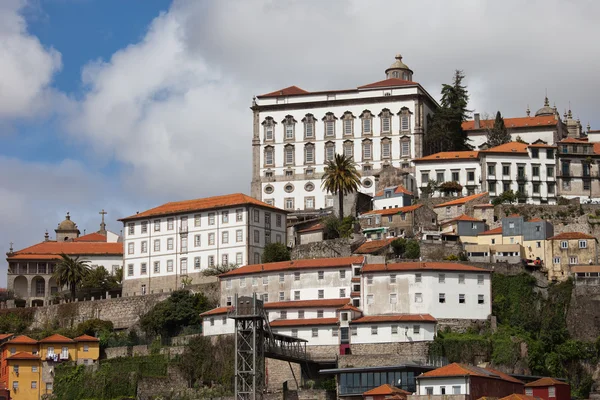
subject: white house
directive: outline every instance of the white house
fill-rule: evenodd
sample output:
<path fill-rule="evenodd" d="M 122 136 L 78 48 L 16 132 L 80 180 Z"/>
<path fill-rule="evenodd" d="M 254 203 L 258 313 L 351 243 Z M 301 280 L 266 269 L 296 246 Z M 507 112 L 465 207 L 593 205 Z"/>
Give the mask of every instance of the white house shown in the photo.
<path fill-rule="evenodd" d="M 272 242 L 286 243 L 286 212 L 243 194 L 232 194 L 221 196 L 167 203 L 152 209 L 121 219 L 124 224 L 124 272 L 123 295 L 133 295 L 178 289 L 184 276 L 191 280 L 196 284 L 204 279 L 202 270 L 219 265 L 259 263 L 264 246 Z"/>
<path fill-rule="evenodd" d="M 397 186 L 387 187 L 377 192 L 373 198 L 373 210 L 381 210 L 393 208 L 399 208 L 412 205 L 414 196 L 413 192 L 410 191 L 398 184 Z"/>
<path fill-rule="evenodd" d="M 293 86 L 255 97 L 252 104 L 253 116 L 253 161 L 252 196 L 265 202 L 289 210 L 316 210 L 333 206 L 333 198 L 321 189 L 321 181 L 327 161 L 332 160 L 336 153 L 351 156 L 358 165 L 362 184 L 361 191 L 371 195 L 375 194 L 374 175 L 385 166 L 392 165 L 412 175 L 411 159 L 422 156 L 423 136 L 426 129 L 427 118 L 437 107 L 437 103 L 419 83 L 413 81 L 413 72 L 402 61 L 402 57 L 398 55 L 395 62 L 385 71 L 385 80 L 345 90 L 322 91 L 312 92 Z M 409 191 L 415 190 L 413 179 L 407 181 Z"/>

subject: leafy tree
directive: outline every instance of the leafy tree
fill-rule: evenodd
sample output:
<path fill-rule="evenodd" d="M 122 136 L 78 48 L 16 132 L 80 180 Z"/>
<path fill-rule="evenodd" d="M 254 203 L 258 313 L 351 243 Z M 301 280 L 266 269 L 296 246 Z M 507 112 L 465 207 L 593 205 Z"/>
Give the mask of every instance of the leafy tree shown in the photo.
<path fill-rule="evenodd" d="M 456 69 L 452 84 L 444 84 L 441 91 L 442 97 L 440 107 L 433 114 L 433 116 L 428 116 L 428 131 L 425 137 L 425 142 L 424 151 L 426 155 L 444 151 L 461 151 L 470 149 L 466 132 L 462 128 L 462 124 L 469 116 L 470 111 L 467 108 L 469 97 L 467 89 L 463 84 L 464 75 L 462 71 Z"/>
<path fill-rule="evenodd" d="M 451 194 L 458 194 L 462 193 L 463 187 L 462 185 L 455 181 L 449 181 L 441 184 L 438 188 L 442 193 L 447 196 Z"/>
<path fill-rule="evenodd" d="M 263 250 L 262 258 L 262 262 L 265 263 L 284 261 L 287 261 L 291 259 L 291 255 L 289 250 L 284 243 L 280 243 L 274 242 L 266 245 Z"/>
<path fill-rule="evenodd" d="M 509 190 L 504 192 L 492 200 L 492 204 L 495 206 L 506 203 L 512 204 L 518 201 L 518 194 L 512 191 L 513 190 Z"/>
<path fill-rule="evenodd" d="M 178 367 L 188 381 L 191 387 L 198 387 L 219 385 L 226 391 L 231 390 L 231 386 L 234 376 L 235 345 L 232 337 L 219 336 L 214 344 L 209 337 L 197 336 L 190 340 L 179 360 Z"/>
<path fill-rule="evenodd" d="M 119 287 L 119 284 L 114 276 L 109 273 L 103 266 L 98 266 L 98 267 L 89 271 L 85 276 L 81 282 L 80 287 L 87 289 L 100 289 L 105 291 Z"/>
<path fill-rule="evenodd" d="M 172 337 L 179 333 L 183 327 L 193 325 L 199 325 L 201 322 L 200 314 L 214 307 L 202 293 L 193 294 L 187 290 L 179 290 L 172 293 L 169 298 L 157 304 L 147 313 L 140 318 L 140 326 L 148 335 L 162 335 Z"/>
<path fill-rule="evenodd" d="M 420 247 L 419 243 L 415 240 L 408 240 L 406 244 L 404 255 L 405 258 L 410 259 L 416 259 L 420 257 Z"/>
<path fill-rule="evenodd" d="M 238 268 L 239 266 L 236 264 L 228 264 L 226 265 L 216 265 L 207 269 L 203 271 L 203 275 L 206 276 L 216 276 L 230 271 Z"/>
<path fill-rule="evenodd" d="M 396 257 L 400 257 L 405 253 L 407 241 L 405 238 L 397 238 L 391 242 L 391 246 L 393 250 Z"/>
<path fill-rule="evenodd" d="M 110 321 L 95 318 L 84 321 L 78 324 L 74 333 L 78 336 L 84 335 L 97 336 L 101 334 L 111 333 L 114 329 L 113 323 Z"/>
<path fill-rule="evenodd" d="M 488 129 L 487 134 L 487 142 L 491 148 L 511 141 L 511 137 L 506 128 L 503 117 L 501 115 L 500 111 L 497 111 L 494 124 L 492 128 Z"/>
<path fill-rule="evenodd" d="M 426 198 L 428 198 L 433 195 L 433 194 L 437 188 L 437 182 L 434 180 L 430 179 L 427 183 L 427 185 L 421 189 L 422 196 Z"/>
<path fill-rule="evenodd" d="M 342 221 L 344 217 L 343 208 L 343 197 L 348 194 L 356 192 L 361 184 L 360 181 L 360 176 L 356 169 L 356 165 L 351 158 L 336 153 L 334 159 L 327 162 L 325 168 L 325 172 L 322 178 L 322 186 L 328 193 L 337 194 L 339 202 L 339 220 Z"/>
<path fill-rule="evenodd" d="M 53 276 L 59 287 L 68 286 L 71 294 L 71 298 L 74 299 L 76 295 L 76 288 L 87 276 L 90 272 L 89 261 L 80 261 L 79 257 L 73 258 L 63 253 L 61 255 L 61 261 L 56 266 L 55 272 Z"/>
<path fill-rule="evenodd" d="M 352 234 L 354 230 L 354 225 L 356 221 L 354 217 L 350 216 L 344 217 L 341 221 L 337 218 L 333 216 L 323 218 L 321 222 L 324 227 L 324 239 L 349 238 Z"/>
<path fill-rule="evenodd" d="M 115 281 L 120 284 L 122 284 L 123 280 L 123 269 L 124 268 L 120 267 L 115 270 L 114 278 L 115 276 Z"/>

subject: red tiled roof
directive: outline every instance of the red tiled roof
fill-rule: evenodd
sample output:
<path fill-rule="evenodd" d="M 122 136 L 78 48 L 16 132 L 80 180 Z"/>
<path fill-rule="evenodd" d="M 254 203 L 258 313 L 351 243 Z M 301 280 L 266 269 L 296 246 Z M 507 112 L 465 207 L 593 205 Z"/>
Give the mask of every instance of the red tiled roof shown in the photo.
<path fill-rule="evenodd" d="M 519 142 L 509 142 L 483 151 L 481 152 L 488 153 L 515 153 L 528 154 L 527 150 L 528 144 Z"/>
<path fill-rule="evenodd" d="M 595 237 L 591 235 L 579 232 L 564 232 L 549 238 L 548 240 L 563 240 L 582 239 L 595 239 Z"/>
<path fill-rule="evenodd" d="M 409 191 L 401 185 L 399 185 L 395 187 L 394 193 L 397 194 L 404 194 L 413 195 L 413 193 Z M 375 197 L 383 197 L 385 192 L 385 189 L 378 191 L 375 195 Z"/>
<path fill-rule="evenodd" d="M 495 374 L 501 377 L 502 379 L 516 383 L 523 384 L 524 382 L 498 370 L 488 367 L 484 369 Z"/>
<path fill-rule="evenodd" d="M 39 342 L 42 343 L 73 343 L 74 341 L 75 340 L 71 339 L 59 334 L 54 334 L 50 336 L 40 340 Z"/>
<path fill-rule="evenodd" d="M 418 85 L 418 83 L 411 81 L 404 80 L 397 78 L 391 78 L 365 85 L 357 87 L 360 89 L 368 89 L 375 88 L 390 87 L 403 86 L 414 85 Z"/>
<path fill-rule="evenodd" d="M 36 344 L 39 342 L 25 335 L 21 335 L 12 339 L 5 343 L 6 344 Z"/>
<path fill-rule="evenodd" d="M 259 206 L 283 212 L 285 211 L 241 193 L 240 193 L 196 199 L 166 203 L 160 206 L 123 218 L 118 221 L 126 221 L 144 218 L 188 212 L 246 205 L 250 205 Z"/>
<path fill-rule="evenodd" d="M 329 268 L 338 267 L 346 267 L 355 264 L 361 264 L 365 261 L 363 256 L 356 256 L 354 257 L 326 258 L 314 259 L 303 259 L 270 263 L 249 265 L 238 268 L 220 275 L 220 277 L 225 277 L 258 273 L 266 272 L 283 271 L 289 270 L 290 271 L 301 269 Z"/>
<path fill-rule="evenodd" d="M 265 94 L 257 96 L 258 98 L 267 97 L 291 96 L 296 95 L 308 94 L 311 93 L 307 91 L 296 86 L 292 86 L 272 92 Z"/>
<path fill-rule="evenodd" d="M 99 342 L 99 339 L 95 337 L 88 335 L 85 334 L 73 339 L 77 342 Z"/>
<path fill-rule="evenodd" d="M 339 310 L 348 310 L 360 312 L 362 313 L 362 311 L 356 307 L 349 303 L 338 309 Z"/>
<path fill-rule="evenodd" d="M 600 154 L 600 143 L 594 143 L 593 150 L 595 154 Z"/>
<path fill-rule="evenodd" d="M 478 159 L 479 153 L 478 151 L 454 151 L 450 152 L 441 152 L 433 154 L 420 158 L 412 160 L 415 162 L 439 161 L 442 160 L 458 160 L 471 159 L 475 160 Z"/>
<path fill-rule="evenodd" d="M 423 206 L 422 204 L 414 204 L 416 205 L 412 205 L 403 207 L 394 208 L 390 208 L 383 210 L 374 210 L 367 212 L 361 215 L 391 215 L 411 212 Z"/>
<path fill-rule="evenodd" d="M 478 236 L 485 235 L 495 235 L 502 234 L 502 228 L 501 226 L 496 228 L 482 232 L 483 233 L 478 234 Z"/>
<path fill-rule="evenodd" d="M 389 238 L 377 240 L 367 241 L 360 246 L 355 250 L 354 254 L 370 254 L 378 251 L 386 247 L 388 247 L 395 238 Z"/>
<path fill-rule="evenodd" d="M 94 232 L 89 234 L 78 237 L 73 239 L 74 242 L 106 242 L 107 240 L 107 236 L 96 232 Z"/>
<path fill-rule="evenodd" d="M 525 386 L 528 387 L 542 387 L 546 386 L 565 385 L 569 385 L 568 383 L 549 377 L 544 377 L 534 381 L 526 384 Z"/>
<path fill-rule="evenodd" d="M 264 303 L 264 308 L 267 309 L 290 308 L 303 308 L 326 307 L 333 307 L 337 308 L 349 303 L 351 299 L 349 298 L 339 298 L 337 299 L 327 299 L 305 300 L 286 301 L 276 302 L 270 302 Z"/>
<path fill-rule="evenodd" d="M 445 262 L 404 262 L 400 263 L 376 264 L 365 264 L 362 269 L 363 274 L 369 272 L 403 271 L 417 271 L 421 270 L 442 271 L 458 271 L 489 272 L 491 271 L 481 268 L 457 263 Z"/>
<path fill-rule="evenodd" d="M 525 127 L 548 126 L 555 126 L 558 121 L 554 116 L 536 116 L 532 117 L 503 118 L 506 128 L 520 128 Z M 475 120 L 470 120 L 462 123 L 462 127 L 464 131 L 475 130 Z M 493 127 L 495 119 L 488 120 L 480 120 L 480 129 L 490 128 Z"/>
<path fill-rule="evenodd" d="M 527 222 L 542 222 L 545 221 L 540 218 L 534 218 L 532 219 L 531 219 Z"/>
<path fill-rule="evenodd" d="M 61 253 L 69 255 L 123 255 L 123 243 L 91 242 L 67 242 L 45 241 L 18 251 L 7 257 L 7 259 L 59 259 Z"/>
<path fill-rule="evenodd" d="M 34 355 L 30 353 L 24 352 L 19 352 L 6 358 L 8 360 L 38 360 L 41 358 L 37 355 Z"/>
<path fill-rule="evenodd" d="M 560 140 L 562 141 L 557 142 L 561 144 L 565 143 L 584 144 L 592 144 L 588 142 L 587 138 L 578 139 L 576 138 L 569 137 L 564 139 Z"/>
<path fill-rule="evenodd" d="M 303 233 L 319 231 L 324 229 L 324 227 L 321 223 L 317 223 L 313 225 L 298 231 L 299 233 Z"/>
<path fill-rule="evenodd" d="M 270 322 L 270 326 L 273 327 L 300 326 L 325 325 L 337 325 L 339 321 L 337 318 L 314 318 L 312 319 L 293 319 L 275 320 Z"/>
<path fill-rule="evenodd" d="M 443 222 L 441 225 L 444 225 L 453 222 L 461 221 L 474 222 L 482 222 L 482 221 L 473 217 L 468 216 L 465 214 L 463 214 L 459 216 L 449 220 Z"/>
<path fill-rule="evenodd" d="M 530 148 L 556 148 L 557 146 L 552 144 L 540 143 L 533 143 L 528 146 Z"/>
<path fill-rule="evenodd" d="M 200 314 L 201 317 L 209 316 L 214 315 L 226 314 L 228 311 L 232 309 L 233 308 L 229 306 L 227 307 L 219 307 L 205 312 Z"/>
<path fill-rule="evenodd" d="M 488 194 L 488 192 L 484 192 L 482 193 L 476 194 L 464 197 L 457 198 L 457 199 L 436 205 L 434 208 L 444 207 L 458 205 L 462 205 L 469 201 L 482 197 L 487 194 Z"/>
<path fill-rule="evenodd" d="M 509 395 L 504 397 L 499 400 L 542 400 L 540 397 L 530 396 L 523 394 L 511 394 Z"/>
<path fill-rule="evenodd" d="M 524 384 L 524 383 L 499 371 L 489 368 L 484 368 L 458 363 L 453 363 L 422 374 L 418 377 L 442 377 L 465 376 L 467 375 L 506 380 L 511 382 Z"/>
<path fill-rule="evenodd" d="M 380 315 L 364 316 L 355 320 L 351 321 L 351 323 L 356 324 L 369 323 L 392 322 L 436 322 L 435 318 L 429 314 L 392 314 L 388 315 Z"/>
<path fill-rule="evenodd" d="M 381 396 L 399 394 L 410 395 L 411 393 L 399 388 L 392 386 L 388 384 L 384 384 L 380 386 L 370 390 L 363 393 L 363 396 Z"/>
<path fill-rule="evenodd" d="M 13 336 L 15 334 L 11 333 L 6 333 L 8 334 L 0 334 L 0 342 L 8 338 Z"/>

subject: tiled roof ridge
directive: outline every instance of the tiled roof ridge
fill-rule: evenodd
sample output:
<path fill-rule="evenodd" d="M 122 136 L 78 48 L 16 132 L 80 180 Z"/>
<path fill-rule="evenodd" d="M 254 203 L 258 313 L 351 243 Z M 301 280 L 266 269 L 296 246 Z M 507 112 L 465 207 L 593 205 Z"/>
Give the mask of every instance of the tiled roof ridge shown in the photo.
<path fill-rule="evenodd" d="M 301 259 L 261 264 L 255 264 L 247 265 L 219 275 L 219 277 L 224 277 L 242 275 L 247 275 L 264 272 L 285 271 L 290 271 L 298 269 L 330 268 L 350 265 L 355 264 L 363 264 L 365 260 L 365 256 L 352 256 L 348 257 L 337 257 L 313 259 Z"/>

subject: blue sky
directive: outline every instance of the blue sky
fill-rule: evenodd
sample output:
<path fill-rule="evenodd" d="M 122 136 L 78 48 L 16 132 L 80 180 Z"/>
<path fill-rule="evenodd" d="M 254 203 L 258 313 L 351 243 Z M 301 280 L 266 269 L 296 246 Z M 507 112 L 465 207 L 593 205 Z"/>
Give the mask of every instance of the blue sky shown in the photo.
<path fill-rule="evenodd" d="M 308 90 L 351 88 L 382 79 L 396 53 L 402 53 L 418 82 L 437 98 L 442 83 L 449 82 L 455 69 L 464 69 L 471 98 L 469 107 L 478 112 L 514 117 L 523 116 L 528 105 L 533 111 L 542 106 L 545 92 L 561 112 L 571 104 L 574 115 L 599 130 L 598 104 L 600 55 L 589 40 L 600 36 L 600 26 L 594 18 L 600 11 L 600 1 L 563 2 L 558 0 L 502 1 L 456 0 L 448 3 L 432 0 L 404 1 L 362 0 L 0 0 L 0 171 L 0 253 L 5 253 L 12 241 L 16 250 L 41 241 L 46 229 L 51 235 L 68 210 L 83 232 L 98 230 L 100 209 L 107 209 L 109 229 L 119 232 L 123 226 L 116 219 L 164 202 L 250 190 L 251 97 L 295 84 Z M 0 263 L 0 287 L 6 283 L 6 263 Z"/>

